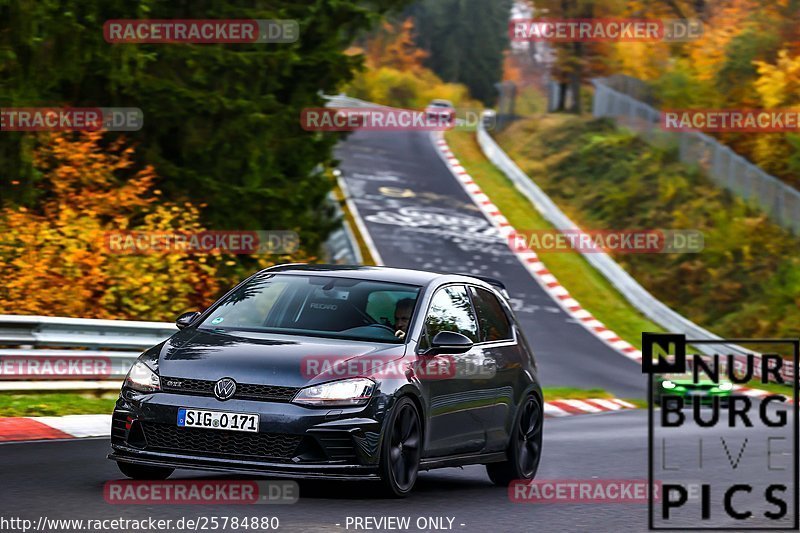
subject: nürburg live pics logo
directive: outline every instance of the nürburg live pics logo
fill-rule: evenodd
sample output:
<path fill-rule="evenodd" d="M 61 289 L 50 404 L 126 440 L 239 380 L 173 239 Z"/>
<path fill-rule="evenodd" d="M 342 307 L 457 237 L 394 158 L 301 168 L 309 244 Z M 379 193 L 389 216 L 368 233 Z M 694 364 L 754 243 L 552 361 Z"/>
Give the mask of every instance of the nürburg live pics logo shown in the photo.
<path fill-rule="evenodd" d="M 745 339 L 693 340 L 682 334 L 662 333 L 642 333 L 643 372 L 648 375 L 648 451 L 649 529 L 654 530 L 762 530 L 798 530 L 798 487 L 799 481 L 797 387 L 799 339 Z M 659 498 L 653 498 L 657 485 L 660 489 Z"/>

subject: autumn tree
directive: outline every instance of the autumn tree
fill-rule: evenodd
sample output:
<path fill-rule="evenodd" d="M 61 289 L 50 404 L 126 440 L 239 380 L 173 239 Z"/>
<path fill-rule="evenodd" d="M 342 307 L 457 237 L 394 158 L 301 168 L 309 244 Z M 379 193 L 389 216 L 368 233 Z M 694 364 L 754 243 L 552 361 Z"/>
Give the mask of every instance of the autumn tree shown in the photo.
<path fill-rule="evenodd" d="M 232 257 L 223 255 L 174 253 L 128 254 L 109 245 L 110 233 L 133 230 L 145 232 L 199 232 L 205 228 L 200 221 L 200 206 L 189 203 L 178 204 L 164 200 L 162 192 L 154 187 L 157 177 L 152 167 L 136 165 L 134 148 L 121 139 L 104 140 L 101 132 L 76 134 L 45 134 L 40 139 L 41 145 L 34 153 L 33 165 L 41 177 L 37 182 L 40 203 L 35 209 L 10 206 L 0 210 L 0 271 L 4 274 L 0 288 L 0 314 L 29 314 L 146 320 L 172 320 L 182 311 L 205 308 L 232 280 L 224 278 Z M 274 263 L 275 257 L 261 257 L 254 266 L 267 266 Z"/>
<path fill-rule="evenodd" d="M 351 54 L 365 54 L 366 66 L 344 90 L 349 95 L 373 102 L 399 107 L 420 109 L 426 106 L 433 98 L 442 98 L 450 100 L 457 105 L 476 107 L 465 85 L 453 83 L 446 83 L 422 63 L 428 55 L 424 50 L 417 48 L 413 37 L 416 33 L 414 21 L 410 17 L 393 23 L 388 21 L 378 29 L 364 36 L 355 46 L 347 51 Z"/>

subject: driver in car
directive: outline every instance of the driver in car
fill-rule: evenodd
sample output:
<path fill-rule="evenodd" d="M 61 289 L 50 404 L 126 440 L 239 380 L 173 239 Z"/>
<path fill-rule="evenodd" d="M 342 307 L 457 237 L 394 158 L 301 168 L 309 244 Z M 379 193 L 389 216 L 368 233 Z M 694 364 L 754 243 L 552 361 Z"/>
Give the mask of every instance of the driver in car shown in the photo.
<path fill-rule="evenodd" d="M 396 304 L 394 315 L 394 322 L 395 336 L 402 339 L 407 332 L 409 325 L 415 302 L 415 300 L 411 298 L 405 298 L 398 301 Z"/>

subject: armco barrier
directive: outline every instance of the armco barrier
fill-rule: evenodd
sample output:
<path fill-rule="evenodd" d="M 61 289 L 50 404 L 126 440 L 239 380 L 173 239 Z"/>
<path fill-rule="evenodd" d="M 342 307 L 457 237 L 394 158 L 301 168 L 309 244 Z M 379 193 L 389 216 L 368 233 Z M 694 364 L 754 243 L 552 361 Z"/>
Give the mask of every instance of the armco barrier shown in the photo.
<path fill-rule="evenodd" d="M 32 316 L 0 315 L 0 390 L 115 389 L 142 351 L 161 342 L 178 330 L 173 323 Z M 98 369 L 101 374 L 83 373 L 88 370 Z"/>
<path fill-rule="evenodd" d="M 655 298 L 606 253 L 600 252 L 587 253 L 582 252 L 583 257 L 596 269 L 638 310 L 651 320 L 669 332 L 684 333 L 688 338 L 702 340 L 722 340 L 721 338 L 677 313 Z M 556 229 L 563 230 L 580 231 L 577 225 L 569 219 L 539 186 L 516 165 L 479 123 L 477 140 L 485 156 L 513 182 L 515 186 Z M 725 352 L 740 356 L 753 352 L 741 346 L 725 344 Z M 695 347 L 705 354 L 721 353 L 718 346 L 701 344 Z M 788 372 L 784 375 L 791 380 L 792 367 L 788 365 L 784 367 Z"/>
<path fill-rule="evenodd" d="M 746 201 L 757 206 L 771 217 L 773 221 L 796 234 L 800 234 L 800 191 L 769 174 L 711 136 L 698 131 L 665 131 L 661 125 L 661 111 L 635 98 L 647 93 L 648 87 L 641 80 L 620 76 L 608 78 L 599 78 L 592 80 L 595 90 L 593 102 L 593 116 L 598 117 L 612 117 L 617 123 L 637 132 L 643 139 L 660 144 L 676 144 L 681 161 L 701 167 L 709 178 L 718 185 L 727 189 Z"/>

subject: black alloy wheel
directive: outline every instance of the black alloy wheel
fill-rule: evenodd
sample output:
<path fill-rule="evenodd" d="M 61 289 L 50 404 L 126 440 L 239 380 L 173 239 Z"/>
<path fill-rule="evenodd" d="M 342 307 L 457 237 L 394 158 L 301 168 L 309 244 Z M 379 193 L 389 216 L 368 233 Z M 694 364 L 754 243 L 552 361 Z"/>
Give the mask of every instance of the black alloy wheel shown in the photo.
<path fill-rule="evenodd" d="M 381 460 L 381 477 L 389 496 L 400 497 L 407 495 L 412 489 L 417 478 L 421 456 L 422 434 L 420 418 L 418 411 L 413 401 L 404 397 L 397 402 L 387 428 Z"/>
<path fill-rule="evenodd" d="M 534 478 L 538 468 L 541 456 L 543 417 L 543 408 L 538 398 L 534 396 L 529 396 L 521 407 L 508 447 L 505 461 L 486 465 L 488 475 L 494 484 L 505 486 L 515 480 L 530 480 Z"/>

